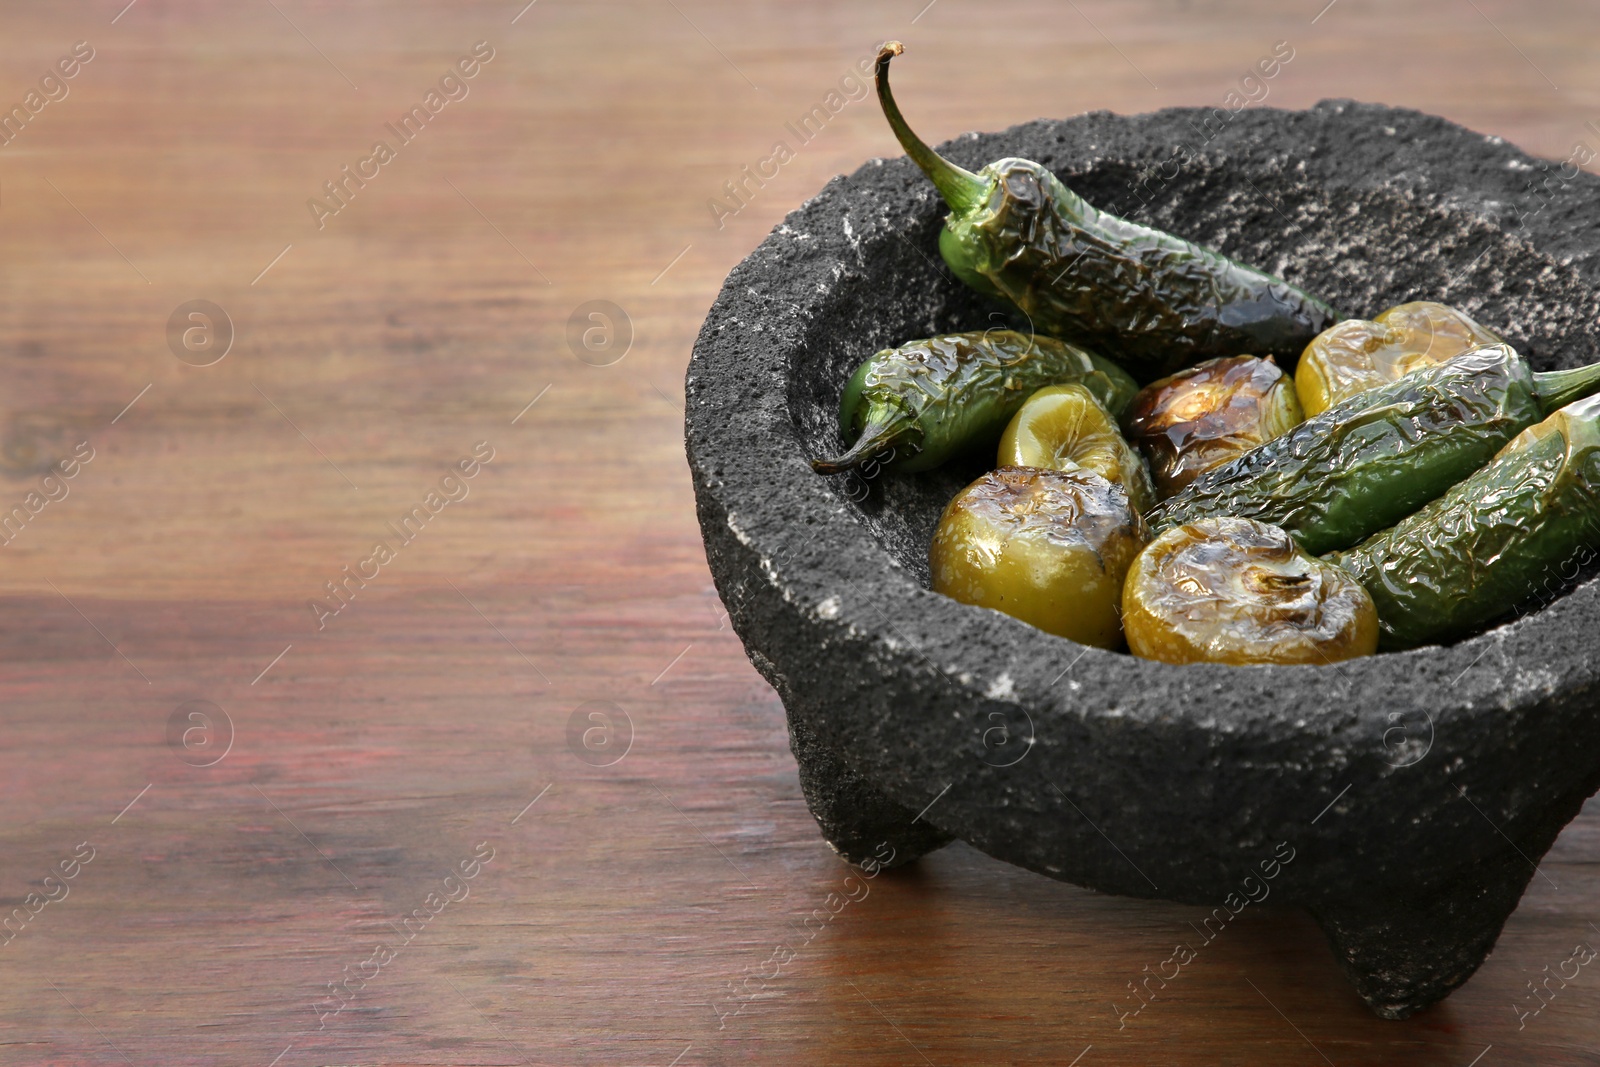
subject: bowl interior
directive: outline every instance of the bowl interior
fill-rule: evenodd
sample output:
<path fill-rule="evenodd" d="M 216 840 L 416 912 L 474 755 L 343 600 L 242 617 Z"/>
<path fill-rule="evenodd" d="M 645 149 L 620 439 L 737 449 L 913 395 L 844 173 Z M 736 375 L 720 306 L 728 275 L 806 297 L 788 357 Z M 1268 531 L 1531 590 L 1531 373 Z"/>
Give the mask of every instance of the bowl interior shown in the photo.
<path fill-rule="evenodd" d="M 1132 192 L 1149 160 L 1104 158 L 1081 164 L 1042 158 L 1066 184 L 1097 206 L 1186 237 L 1289 280 L 1325 298 L 1347 316 L 1368 317 L 1407 300 L 1433 299 L 1458 307 L 1511 342 L 1539 370 L 1566 368 L 1600 359 L 1600 308 L 1595 293 L 1573 269 L 1542 253 L 1508 229 L 1463 210 L 1427 206 L 1393 191 L 1326 186 L 1297 176 L 1291 167 L 1273 175 L 1226 158 L 1194 160 L 1153 194 Z M 936 333 L 1006 325 L 1026 331 L 1029 324 L 1020 313 L 979 296 L 957 281 L 938 257 L 937 239 L 946 211 L 929 184 L 914 181 L 903 203 L 850 205 L 846 218 L 860 261 L 840 267 L 836 284 L 819 297 L 789 389 L 790 411 L 809 457 L 839 450 L 838 399 L 843 383 L 859 363 L 878 350 Z M 870 472 L 829 477 L 831 489 L 880 545 L 887 559 L 929 587 L 927 548 L 943 508 L 961 488 L 993 466 L 994 454 L 985 450 L 921 474 Z M 940 149 L 975 168 L 987 160 L 971 157 L 974 145 L 957 142 Z M 1594 571 L 1592 566 L 1567 583 L 1570 589 Z"/>

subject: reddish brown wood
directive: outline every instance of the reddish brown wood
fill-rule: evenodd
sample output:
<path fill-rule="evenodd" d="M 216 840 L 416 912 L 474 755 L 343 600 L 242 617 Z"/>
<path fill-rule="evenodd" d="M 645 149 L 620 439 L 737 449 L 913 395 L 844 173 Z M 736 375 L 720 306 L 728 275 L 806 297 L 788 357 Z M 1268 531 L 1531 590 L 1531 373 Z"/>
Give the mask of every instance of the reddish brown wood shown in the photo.
<path fill-rule="evenodd" d="M 885 36 L 907 42 L 896 88 L 927 137 L 1089 109 L 1217 103 L 1278 39 L 1296 48 L 1266 102 L 1294 106 L 1343 95 L 1434 110 L 1557 159 L 1600 138 L 1592 4 L 1341 0 L 1312 22 L 1320 3 L 1138 2 L 901 4 L 535 3 L 407 4 L 191 4 L 83 0 L 0 12 L 0 102 L 17 101 L 78 40 L 97 54 L 0 154 L 0 506 L 23 501 L 48 461 L 88 439 L 96 456 L 0 555 L 0 902 L 12 909 L 84 841 L 95 855 L 1 952 L 0 1063 L 109 1064 L 917 1064 L 1595 1064 L 1600 973 L 1586 969 L 1519 1032 L 1524 983 L 1596 938 L 1600 818 L 1580 818 L 1558 842 L 1488 965 L 1448 1003 L 1405 1024 L 1379 1022 L 1358 1005 L 1308 919 L 1247 915 L 1122 1031 L 1112 1007 L 1143 967 L 1164 960 L 1200 909 L 1100 897 L 951 847 L 906 873 L 879 877 L 809 938 L 804 923 L 847 878 L 803 808 L 776 698 L 746 663 L 709 587 L 681 451 L 682 372 L 699 322 L 728 269 L 831 175 L 897 149 L 870 102 L 850 102 L 720 229 L 708 204 Z M 481 440 L 496 449 L 492 463 L 321 632 L 307 604 Z M 306 203 L 481 39 L 496 56 L 319 231 Z M 238 335 L 226 359 L 202 369 L 167 350 L 167 317 L 196 298 L 226 308 Z M 625 359 L 604 368 L 579 362 L 565 343 L 568 315 L 591 299 L 625 307 L 635 335 Z M 615 766 L 588 766 L 567 748 L 568 718 L 584 701 L 613 701 L 632 719 L 632 747 Z M 233 747 L 213 767 L 190 766 L 167 741 L 169 717 L 191 700 L 213 701 L 232 719 Z M 494 857 L 409 940 L 401 923 L 484 841 Z M 382 946 L 395 953 L 342 1011 L 318 1023 L 329 987 Z M 740 1014 L 729 995 L 750 969 L 770 976 Z"/>

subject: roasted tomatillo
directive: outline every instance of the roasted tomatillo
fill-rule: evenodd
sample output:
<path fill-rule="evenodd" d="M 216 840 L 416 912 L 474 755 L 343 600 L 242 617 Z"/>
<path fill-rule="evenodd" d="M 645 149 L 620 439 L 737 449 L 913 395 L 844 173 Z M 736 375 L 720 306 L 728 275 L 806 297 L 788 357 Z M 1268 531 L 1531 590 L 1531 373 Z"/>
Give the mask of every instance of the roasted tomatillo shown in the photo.
<path fill-rule="evenodd" d="M 1210 360 L 1144 387 L 1131 405 L 1124 422 L 1129 441 L 1138 446 L 1148 461 L 1157 491 L 1163 499 L 1178 492 L 1203 473 L 1288 431 L 1303 420 L 1292 382 L 1271 359 L 1237 356 Z"/>
<path fill-rule="evenodd" d="M 1155 494 L 1143 461 L 1121 434 L 1113 418 L 1089 389 L 1075 383 L 1038 389 L 1017 412 L 1002 435 L 997 456 L 998 465 L 1034 467 L 1062 470 L 1080 467 L 1094 472 L 1121 486 L 1128 494 L 1131 506 L 1141 514 L 1155 502 Z"/>
<path fill-rule="evenodd" d="M 1086 644 L 1112 649 L 1121 645 L 1120 604 L 1127 569 L 1147 539 L 1144 524 L 1131 508 L 1124 489 L 1085 469 L 1056 471 L 1023 467 L 1004 467 L 981 476 L 946 507 L 928 551 L 933 589 L 959 601 L 1001 611 L 1046 631 Z"/>
<path fill-rule="evenodd" d="M 1329 663 L 1374 653 L 1378 639 L 1378 621 L 1371 597 L 1351 575 L 1302 551 L 1282 529 L 1248 519 L 1212 518 L 1167 530 L 1142 552 L 1129 571 L 1123 595 L 1124 627 L 1131 652 L 1141 657 L 1170 663 L 1277 664 Z"/>
<path fill-rule="evenodd" d="M 956 276 L 981 293 L 1007 300 L 1026 313 L 1035 328 L 1115 355 L 1138 379 L 1148 380 L 1202 359 L 1241 353 L 1272 354 L 1293 360 L 1316 335 L 1340 318 L 1326 303 L 1286 282 L 1176 236 L 1095 209 L 1037 162 L 1012 157 L 992 162 L 975 175 L 940 157 L 910 130 L 893 100 L 888 75 L 890 60 L 904 49 L 891 41 L 878 52 L 876 82 L 881 108 L 906 153 L 931 180 L 951 209 L 939 240 L 941 254 Z"/>
<path fill-rule="evenodd" d="M 1295 370 L 1295 385 L 1304 414 L 1309 417 L 1367 389 L 1386 384 L 1414 370 L 1439 364 L 1477 346 L 1500 343 L 1503 339 L 1458 310 L 1437 302 L 1419 301 L 1394 306 L 1370 320 L 1348 319 L 1324 331 L 1307 346 Z"/>

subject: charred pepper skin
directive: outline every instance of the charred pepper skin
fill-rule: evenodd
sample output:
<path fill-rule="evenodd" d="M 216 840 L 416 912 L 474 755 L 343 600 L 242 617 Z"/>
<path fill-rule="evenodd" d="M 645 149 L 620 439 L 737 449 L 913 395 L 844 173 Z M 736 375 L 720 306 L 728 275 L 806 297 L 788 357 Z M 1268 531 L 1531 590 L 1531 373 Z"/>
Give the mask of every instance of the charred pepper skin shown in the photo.
<path fill-rule="evenodd" d="M 1106 380 L 1102 383 L 1098 383 L 1097 396 L 1110 414 L 1120 422 L 1131 406 L 1140 389 L 1139 383 L 1116 362 L 1090 349 L 1084 349 L 1094 367 Z"/>
<path fill-rule="evenodd" d="M 1325 557 L 1350 573 L 1368 589 L 1378 609 L 1382 648 L 1395 651 L 1464 637 L 1543 592 L 1558 590 L 1565 582 L 1564 568 L 1581 554 L 1600 546 L 1600 398 L 1590 398 L 1568 406 L 1517 437 L 1493 462 L 1420 511 L 1348 551 Z"/>
<path fill-rule="evenodd" d="M 1199 477 L 1187 489 L 1157 506 L 1146 517 L 1154 533 L 1204 518 L 1229 515 L 1256 519 L 1285 529 L 1313 556 L 1347 548 L 1406 517 L 1488 463 L 1513 437 L 1561 405 L 1600 389 L 1600 364 L 1568 371 L 1533 374 L 1524 360 L 1507 345 L 1491 345 L 1469 351 L 1444 364 L 1417 371 L 1390 384 L 1363 392 L 1309 419 L 1287 433 Z"/>
<path fill-rule="evenodd" d="M 1048 337 L 993 329 L 936 336 L 880 351 L 858 367 L 845 386 L 841 399 L 840 424 L 844 437 L 855 442 L 842 456 L 811 461 L 814 469 L 823 474 L 843 473 L 874 461 L 886 462 L 891 469 L 907 472 L 928 471 L 967 449 L 993 445 L 1013 415 L 1036 389 L 1057 384 L 1080 382 L 1109 410 L 1128 401 L 1127 386 L 1097 367 L 1096 359 L 1082 349 Z"/>
<path fill-rule="evenodd" d="M 939 239 L 941 255 L 959 278 L 981 293 L 1004 298 L 1026 313 L 1037 330 L 1115 353 L 1136 378 L 1147 381 L 1203 359 L 1243 354 L 1274 355 L 1289 366 L 1316 336 L 1341 318 L 1328 304 L 1284 281 L 1186 240 L 1096 209 L 1036 162 L 1013 158 L 998 160 L 974 175 L 939 157 L 908 128 L 893 99 L 887 78 L 891 58 L 904 50 L 898 42 L 888 42 L 877 55 L 876 82 L 881 108 L 906 152 L 931 179 L 952 210 Z"/>

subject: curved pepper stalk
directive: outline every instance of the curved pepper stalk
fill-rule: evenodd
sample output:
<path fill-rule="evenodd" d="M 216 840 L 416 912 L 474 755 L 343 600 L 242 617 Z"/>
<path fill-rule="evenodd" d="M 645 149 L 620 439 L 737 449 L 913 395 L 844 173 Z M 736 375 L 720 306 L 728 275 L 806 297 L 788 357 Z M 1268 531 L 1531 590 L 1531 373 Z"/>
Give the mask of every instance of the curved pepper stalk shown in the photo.
<path fill-rule="evenodd" d="M 897 404 L 875 400 L 867 405 L 859 438 L 846 452 L 835 458 L 813 460 L 811 465 L 816 472 L 826 475 L 846 473 L 908 445 L 910 451 L 917 451 L 923 435 L 914 417 Z"/>
<path fill-rule="evenodd" d="M 875 71 L 875 84 L 880 105 L 894 133 L 907 154 L 930 179 L 953 211 L 963 215 L 978 209 L 988 200 L 993 183 L 946 160 L 931 149 L 909 128 L 894 99 L 890 88 L 888 74 L 891 59 L 905 50 L 898 40 L 884 43 L 877 57 Z"/>

